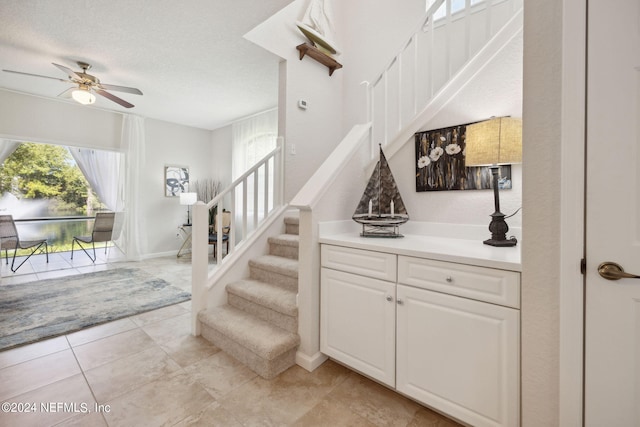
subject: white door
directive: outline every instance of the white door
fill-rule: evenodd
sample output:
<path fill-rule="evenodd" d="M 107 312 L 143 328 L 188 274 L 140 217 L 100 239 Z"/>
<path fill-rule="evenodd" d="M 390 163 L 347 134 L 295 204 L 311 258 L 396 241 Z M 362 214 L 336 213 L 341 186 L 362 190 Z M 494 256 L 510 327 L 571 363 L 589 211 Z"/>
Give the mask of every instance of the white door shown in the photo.
<path fill-rule="evenodd" d="M 598 266 L 605 262 L 614 262 L 629 273 L 640 274 L 640 0 L 593 0 L 588 2 L 587 147 L 587 245 L 585 367 L 585 426 L 640 426 L 640 279 L 605 280 L 598 272 Z M 609 272 L 616 271 L 613 265 L 607 268 Z"/>

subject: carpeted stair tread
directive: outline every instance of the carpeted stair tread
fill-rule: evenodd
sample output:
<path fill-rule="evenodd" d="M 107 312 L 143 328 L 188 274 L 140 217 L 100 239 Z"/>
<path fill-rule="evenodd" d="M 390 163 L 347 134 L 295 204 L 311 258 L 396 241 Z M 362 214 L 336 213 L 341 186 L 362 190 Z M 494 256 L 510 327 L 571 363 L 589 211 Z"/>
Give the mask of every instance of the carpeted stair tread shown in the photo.
<path fill-rule="evenodd" d="M 298 312 L 296 304 L 296 292 L 279 286 L 260 281 L 248 279 L 244 279 L 228 284 L 226 287 L 227 292 L 268 308 L 279 313 L 296 317 Z"/>
<path fill-rule="evenodd" d="M 298 277 L 298 260 L 272 255 L 263 255 L 249 261 L 249 266 L 269 271 L 297 279 Z"/>
<path fill-rule="evenodd" d="M 299 343 L 300 339 L 298 335 L 286 331 L 234 307 L 226 305 L 199 312 L 198 319 L 211 328 L 216 330 L 228 338 L 241 345 L 258 356 L 267 360 L 272 360 L 296 347 Z"/>
<path fill-rule="evenodd" d="M 299 247 L 299 235 L 289 234 L 284 234 L 277 236 L 268 238 L 268 243 L 273 244 L 278 244 L 284 246 L 295 247 Z"/>

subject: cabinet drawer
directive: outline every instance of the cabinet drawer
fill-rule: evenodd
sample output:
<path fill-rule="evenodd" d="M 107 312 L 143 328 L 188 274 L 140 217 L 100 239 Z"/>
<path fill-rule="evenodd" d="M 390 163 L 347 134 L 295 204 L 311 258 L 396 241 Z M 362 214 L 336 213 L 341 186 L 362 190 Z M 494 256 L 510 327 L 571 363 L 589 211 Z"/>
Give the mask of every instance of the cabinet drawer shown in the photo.
<path fill-rule="evenodd" d="M 321 245 L 321 261 L 322 267 L 353 273 L 373 278 L 394 282 L 396 281 L 396 255 L 392 254 L 363 250 L 330 245 Z"/>
<path fill-rule="evenodd" d="M 424 259 L 404 256 L 398 256 L 398 283 L 436 291 L 515 308 L 520 308 L 520 273 L 516 272 Z"/>

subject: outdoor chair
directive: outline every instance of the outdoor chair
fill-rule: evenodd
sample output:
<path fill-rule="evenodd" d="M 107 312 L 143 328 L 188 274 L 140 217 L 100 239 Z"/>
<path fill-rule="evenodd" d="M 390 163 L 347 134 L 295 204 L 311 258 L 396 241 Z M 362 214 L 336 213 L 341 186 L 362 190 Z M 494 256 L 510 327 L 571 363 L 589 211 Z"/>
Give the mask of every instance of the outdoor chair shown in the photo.
<path fill-rule="evenodd" d="M 215 259 L 216 257 L 217 244 L 220 240 L 222 244 L 226 243 L 227 254 L 229 250 L 229 236 L 231 221 L 231 212 L 229 211 L 223 210 L 222 216 L 219 214 L 217 214 L 213 226 L 210 226 L 210 233 L 208 239 L 209 244 L 213 245 L 213 255 Z M 217 221 L 222 221 L 222 231 L 223 231 L 221 239 L 218 239 L 218 230 Z"/>
<path fill-rule="evenodd" d="M 34 240 L 21 240 L 18 235 L 17 229 L 12 215 L 0 215 L 0 252 L 3 248 L 5 251 L 6 264 L 8 265 L 8 249 L 14 249 L 13 259 L 11 265 L 11 271 L 15 273 L 30 257 L 44 245 L 46 257 L 46 261 L 48 264 L 48 247 L 46 239 Z M 34 248 L 31 252 L 18 266 L 14 268 L 16 256 L 18 249 L 30 249 Z"/>
<path fill-rule="evenodd" d="M 115 212 L 101 212 L 96 213 L 94 225 L 92 233 L 90 236 L 73 236 L 71 258 L 73 260 L 74 246 L 77 243 L 80 248 L 84 251 L 94 264 L 96 259 L 95 246 L 95 242 L 105 242 L 105 255 L 107 252 L 107 245 L 112 239 L 115 217 Z M 93 257 L 91 255 L 82 245 L 82 243 L 87 244 L 92 243 Z"/>

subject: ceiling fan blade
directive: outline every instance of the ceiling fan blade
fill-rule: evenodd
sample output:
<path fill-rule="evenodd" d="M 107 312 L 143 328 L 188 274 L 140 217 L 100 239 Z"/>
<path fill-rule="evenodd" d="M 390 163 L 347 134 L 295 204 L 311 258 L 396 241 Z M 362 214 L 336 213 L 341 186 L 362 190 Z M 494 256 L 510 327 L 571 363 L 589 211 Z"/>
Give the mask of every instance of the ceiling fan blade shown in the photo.
<path fill-rule="evenodd" d="M 143 95 L 143 94 L 139 89 L 135 88 L 121 86 L 108 84 L 100 83 L 99 85 L 102 89 L 116 91 L 131 93 L 132 94 Z"/>
<path fill-rule="evenodd" d="M 54 63 L 51 63 L 55 66 L 67 74 L 70 78 L 72 77 L 81 81 L 83 80 L 81 76 L 80 76 L 75 72 L 69 68 L 65 66 Z"/>
<path fill-rule="evenodd" d="M 60 78 L 47 76 L 22 72 L 10 70 L 3 69 L 4 72 L 6 72 L 24 75 L 36 77 L 46 78 L 56 80 L 67 83 L 70 81 L 68 80 L 62 79 Z"/>
<path fill-rule="evenodd" d="M 95 89 L 95 92 L 100 95 L 112 101 L 117 103 L 122 106 L 126 108 L 130 108 L 134 107 L 134 105 L 104 90 L 100 89 Z"/>

